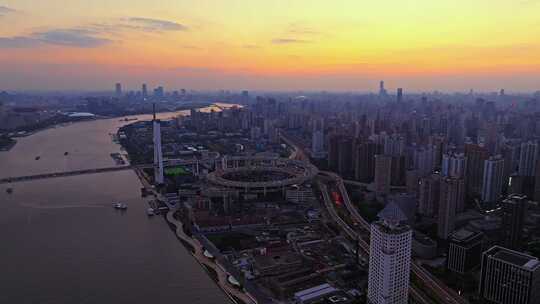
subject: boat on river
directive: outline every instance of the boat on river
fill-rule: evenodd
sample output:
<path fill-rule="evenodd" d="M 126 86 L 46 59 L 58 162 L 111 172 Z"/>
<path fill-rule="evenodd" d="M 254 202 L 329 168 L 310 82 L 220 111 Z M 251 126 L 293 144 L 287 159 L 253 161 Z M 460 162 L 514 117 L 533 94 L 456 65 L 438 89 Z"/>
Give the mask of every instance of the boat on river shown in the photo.
<path fill-rule="evenodd" d="M 113 203 L 113 208 L 120 210 L 126 210 L 128 208 L 127 204 L 119 202 L 115 202 L 117 203 Z"/>

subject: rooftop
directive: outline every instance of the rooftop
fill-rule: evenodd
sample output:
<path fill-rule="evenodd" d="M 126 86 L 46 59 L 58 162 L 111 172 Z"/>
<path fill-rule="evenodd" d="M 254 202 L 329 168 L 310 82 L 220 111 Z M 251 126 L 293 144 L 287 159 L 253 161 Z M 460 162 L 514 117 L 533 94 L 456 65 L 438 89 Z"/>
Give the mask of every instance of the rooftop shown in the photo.
<path fill-rule="evenodd" d="M 504 248 L 503 247 L 495 246 L 490 249 L 487 253 L 494 258 L 502 261 L 508 263 L 524 268 L 531 270 L 536 269 L 540 267 L 540 261 L 536 258 L 532 256 L 519 252 Z"/>

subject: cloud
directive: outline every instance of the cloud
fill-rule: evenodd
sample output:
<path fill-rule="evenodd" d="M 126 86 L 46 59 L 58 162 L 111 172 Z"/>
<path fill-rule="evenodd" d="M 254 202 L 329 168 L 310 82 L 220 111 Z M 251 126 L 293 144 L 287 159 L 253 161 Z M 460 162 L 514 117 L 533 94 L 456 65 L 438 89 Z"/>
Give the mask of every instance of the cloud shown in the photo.
<path fill-rule="evenodd" d="M 319 31 L 310 27 L 305 26 L 298 23 L 291 23 L 288 29 L 288 33 L 295 35 L 320 35 L 323 34 Z"/>
<path fill-rule="evenodd" d="M 102 38 L 94 35 L 97 33 L 82 29 L 58 29 L 43 32 L 35 33 L 32 36 L 35 38 L 48 44 L 68 46 L 86 48 L 90 48 L 97 47 L 111 43 L 112 41 L 106 38 Z"/>
<path fill-rule="evenodd" d="M 5 6 L 0 6 L 0 17 L 1 17 L 8 14 L 13 13 L 14 13 L 17 11 L 13 9 Z"/>
<path fill-rule="evenodd" d="M 164 20 L 148 18 L 140 17 L 132 17 L 127 19 L 127 27 L 131 27 L 135 29 L 146 31 L 154 32 L 171 31 L 186 31 L 190 28 L 182 24 L 176 22 Z"/>
<path fill-rule="evenodd" d="M 243 48 L 248 49 L 257 49 L 262 48 L 258 45 L 252 44 L 246 44 L 242 46 Z"/>
<path fill-rule="evenodd" d="M 287 38 L 277 38 L 270 41 L 274 44 L 297 44 L 310 43 L 310 41 L 301 39 Z"/>
<path fill-rule="evenodd" d="M 7 37 L 0 37 L 0 48 L 19 48 L 32 47 L 42 45 L 56 45 L 83 48 L 94 48 L 109 44 L 114 41 L 106 37 L 113 36 L 117 38 L 127 31 L 137 31 L 159 33 L 169 31 L 188 31 L 188 27 L 180 23 L 164 20 L 139 17 L 131 17 L 129 18 L 117 19 L 110 23 L 95 23 L 69 28 L 52 29 L 38 32 L 33 32 L 27 35 Z M 0 16 L 5 12 L 11 12 L 15 10 L 0 5 Z M 188 45 L 183 48 L 197 49 L 197 47 Z"/>
<path fill-rule="evenodd" d="M 41 44 L 41 41 L 38 40 L 30 37 L 20 36 L 17 36 L 13 37 L 0 37 L 0 48 L 23 48 L 36 46 Z"/>
<path fill-rule="evenodd" d="M 46 31 L 32 33 L 26 36 L 4 37 L 0 37 L 0 48 L 22 48 L 33 47 L 43 45 L 57 45 L 82 48 L 92 48 L 102 46 L 113 42 L 109 39 L 100 37 L 98 32 L 82 29 L 72 28 L 74 29 L 57 29 Z"/>

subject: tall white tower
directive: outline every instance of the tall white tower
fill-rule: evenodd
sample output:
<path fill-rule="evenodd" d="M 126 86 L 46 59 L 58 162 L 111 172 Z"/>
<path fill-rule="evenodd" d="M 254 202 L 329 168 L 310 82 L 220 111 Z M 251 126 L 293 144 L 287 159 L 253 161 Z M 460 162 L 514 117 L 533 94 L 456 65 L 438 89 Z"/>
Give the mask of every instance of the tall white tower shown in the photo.
<path fill-rule="evenodd" d="M 161 138 L 160 121 L 156 119 L 156 115 L 155 104 L 153 106 L 153 133 L 154 155 L 154 176 L 156 185 L 162 185 L 164 182 L 164 175 L 163 160 L 162 149 Z"/>
<path fill-rule="evenodd" d="M 390 201 L 384 209 L 379 214 L 379 220 L 371 224 L 371 235 L 368 288 L 368 303 L 375 304 L 408 304 L 408 299 L 409 283 L 411 256 L 412 230 L 404 223 L 407 219 L 405 215 L 399 207 L 394 202 Z"/>

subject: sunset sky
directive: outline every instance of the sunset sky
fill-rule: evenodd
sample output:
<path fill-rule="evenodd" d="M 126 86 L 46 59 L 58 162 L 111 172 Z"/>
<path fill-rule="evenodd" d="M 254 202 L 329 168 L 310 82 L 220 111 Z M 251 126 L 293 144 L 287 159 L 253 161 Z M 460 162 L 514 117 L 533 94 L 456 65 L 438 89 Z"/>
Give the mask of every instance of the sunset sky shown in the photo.
<path fill-rule="evenodd" d="M 284 1 L 240 0 L 91 0 L 0 0 L 0 90 L 36 89 L 43 90 L 112 90 L 114 82 L 121 82 L 126 89 L 138 89 L 144 81 L 150 86 L 164 85 L 166 89 L 336 90 L 376 91 L 379 80 L 385 79 L 389 89 L 402 86 L 408 91 L 497 90 L 504 87 L 508 92 L 540 90 L 540 0 L 335 0 L 290 0 Z"/>

